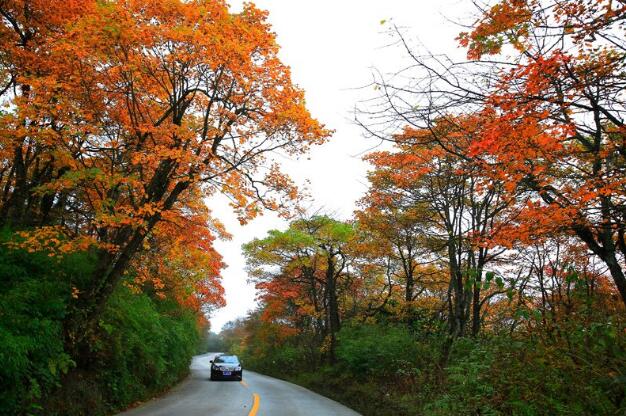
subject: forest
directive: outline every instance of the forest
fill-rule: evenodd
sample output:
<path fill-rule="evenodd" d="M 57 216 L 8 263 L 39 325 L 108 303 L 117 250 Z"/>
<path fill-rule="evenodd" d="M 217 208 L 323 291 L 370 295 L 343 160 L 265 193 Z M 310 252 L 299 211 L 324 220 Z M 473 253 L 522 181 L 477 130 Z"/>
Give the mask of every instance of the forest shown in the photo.
<path fill-rule="evenodd" d="M 247 316 L 230 322 L 210 344 L 239 355 L 248 369 L 294 382 L 345 404 L 365 415 L 622 415 L 626 408 L 626 0 L 497 0 L 475 4 L 478 15 L 455 39 L 467 58 L 461 61 L 415 49 L 403 28 L 381 22 L 410 63 L 394 75 L 375 73 L 372 97 L 357 105 L 354 117 L 365 137 L 379 145 L 365 156 L 368 188 L 350 218 L 304 208 L 311 199 L 283 169 L 275 156 L 305 157 L 331 139 L 333 132 L 308 112 L 304 90 L 292 82 L 266 12 L 249 3 L 235 14 L 223 0 L 0 0 L 0 377 L 0 415 L 109 415 L 164 392 L 188 374 L 191 356 L 207 350 L 208 318 L 226 302 L 221 274 L 226 266 L 214 243 L 232 236 L 211 208 L 211 198 L 222 196 L 242 225 L 271 210 L 287 220 L 285 225 L 243 245 L 249 279 L 257 288 L 257 308 Z"/>
<path fill-rule="evenodd" d="M 500 1 L 482 10 L 480 19 L 457 40 L 467 50 L 467 61 L 457 62 L 437 55 L 419 55 L 398 27 L 390 28 L 410 59 L 409 77 L 378 77 L 373 85 L 379 93 L 368 106 L 357 110 L 357 122 L 384 145 L 364 156 L 369 165 L 368 188 L 352 218 L 342 219 L 319 212 L 294 219 L 287 228 L 273 231 L 244 245 L 249 275 L 259 291 L 260 307 L 248 317 L 231 322 L 222 333 L 223 347 L 235 351 L 257 370 L 302 384 L 347 404 L 366 415 L 617 415 L 626 412 L 625 242 L 626 150 L 624 116 L 626 3 L 595 1 L 509 1 Z"/>

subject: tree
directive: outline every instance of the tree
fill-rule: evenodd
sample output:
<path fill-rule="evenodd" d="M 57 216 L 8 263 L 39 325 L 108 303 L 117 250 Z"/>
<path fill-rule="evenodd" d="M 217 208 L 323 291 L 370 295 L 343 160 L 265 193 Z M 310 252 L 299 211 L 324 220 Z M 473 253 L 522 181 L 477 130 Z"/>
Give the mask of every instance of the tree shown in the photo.
<path fill-rule="evenodd" d="M 510 227 L 500 232 L 503 241 L 526 241 L 566 230 L 586 244 L 590 251 L 606 264 L 622 298 L 626 302 L 624 207 L 624 155 L 624 68 L 626 48 L 623 34 L 626 11 L 624 1 L 553 1 L 501 0 L 479 8 L 479 17 L 470 31 L 459 34 L 460 44 L 468 48 L 468 61 L 456 61 L 444 56 L 418 53 L 397 27 L 393 29 L 412 62 L 408 83 L 394 78 L 377 80 L 376 85 L 381 94 L 376 107 L 362 111 L 361 122 L 372 134 L 389 139 L 388 130 L 406 126 L 418 129 L 432 129 L 437 120 L 454 118 L 460 114 L 473 115 L 482 120 L 474 132 L 476 140 L 463 156 L 473 158 L 478 167 L 495 182 L 502 182 L 509 196 L 516 199 L 517 212 L 510 217 Z M 386 122 L 382 132 L 374 129 L 382 117 Z M 446 147 L 448 151 L 459 156 L 454 147 Z"/>
<path fill-rule="evenodd" d="M 9 106 L 1 117 L 2 162 L 0 220 L 15 227 L 36 226 L 23 233 L 30 245 L 38 240 L 52 250 L 59 247 L 68 250 L 91 248 L 97 251 L 97 266 L 89 286 L 79 296 L 80 314 L 73 317 L 70 339 L 80 339 L 85 323 L 94 321 L 148 235 L 175 210 L 184 210 L 184 195 L 192 191 L 206 197 L 220 192 L 229 196 L 242 223 L 258 214 L 261 207 L 280 209 L 298 194 L 294 184 L 264 157 L 269 152 L 282 151 L 295 155 L 305 153 L 310 145 L 322 143 L 329 133 L 306 111 L 303 92 L 291 84 L 289 70 L 277 59 L 278 46 L 266 20 L 267 14 L 248 4 L 239 14 L 230 14 L 224 1 L 112 1 L 79 0 L 51 5 L 47 1 L 13 0 L 0 3 L 2 51 L 0 73 L 4 79 L 2 100 Z M 58 245 L 50 240 L 51 231 L 63 235 Z"/>
<path fill-rule="evenodd" d="M 407 214 L 421 212 L 419 235 L 410 235 L 426 242 L 421 245 L 431 253 L 426 259 L 432 261 L 437 259 L 445 262 L 449 272 L 448 304 L 449 308 L 450 332 L 455 337 L 465 335 L 471 317 L 471 334 L 478 334 L 482 320 L 481 309 L 492 297 L 502 292 L 491 290 L 483 295 L 483 289 L 496 277 L 492 271 L 487 273 L 486 266 L 504 252 L 501 248 L 492 249 L 485 243 L 494 231 L 499 220 L 510 204 L 510 200 L 504 196 L 502 186 L 484 177 L 468 157 L 462 155 L 475 139 L 472 134 L 478 119 L 469 116 L 438 120 L 431 129 L 417 130 L 410 128 L 393 137 L 398 150 L 372 153 L 366 157 L 375 168 L 368 176 L 372 185 L 367 198 L 377 204 L 384 203 L 393 205 Z M 503 286 L 502 277 L 497 277 L 498 286 Z"/>
<path fill-rule="evenodd" d="M 462 44 L 468 47 L 468 58 L 479 59 L 486 55 L 498 55 L 506 44 L 512 45 L 515 52 L 509 70 L 499 74 L 499 81 L 489 93 L 484 112 L 495 115 L 485 127 L 482 137 L 474 146 L 471 153 L 483 156 L 483 166 L 497 180 L 504 181 L 520 199 L 522 205 L 519 230 L 523 239 L 529 232 L 535 234 L 548 233 L 565 228 L 575 235 L 606 264 L 624 302 L 626 302 L 626 278 L 624 274 L 625 239 L 625 170 L 626 163 L 624 113 L 624 67 L 626 56 L 626 44 L 622 35 L 626 18 L 626 5 L 623 1 L 613 2 L 500 1 L 483 13 L 471 32 L 462 34 L 460 38 Z"/>
<path fill-rule="evenodd" d="M 207 206 L 199 193 L 187 192 L 182 200 L 186 210 L 170 210 L 163 221 L 159 222 L 144 241 L 142 249 L 132 260 L 130 269 L 133 279 L 129 285 L 134 289 L 141 291 L 152 291 L 159 297 L 170 297 L 175 299 L 182 305 L 194 311 L 207 325 L 206 318 L 217 308 L 225 306 L 224 290 L 221 284 L 221 270 L 224 266 L 221 255 L 213 248 L 214 232 L 224 238 L 229 238 L 221 224 L 211 217 Z"/>
<path fill-rule="evenodd" d="M 360 228 L 367 233 L 371 233 L 371 237 L 378 248 L 382 249 L 381 258 L 390 253 L 397 268 L 399 276 L 404 283 L 404 302 L 413 302 L 423 289 L 419 287 L 420 273 L 426 270 L 420 270 L 421 262 L 426 256 L 423 252 L 423 244 L 420 240 L 423 228 L 425 213 L 416 209 L 397 207 L 390 203 L 382 205 L 382 201 L 375 201 L 372 195 L 368 195 L 360 201 L 363 209 L 355 213 Z"/>
<path fill-rule="evenodd" d="M 347 246 L 354 234 L 354 230 L 351 224 L 338 221 L 326 216 L 315 216 L 293 221 L 285 232 L 271 230 L 266 238 L 253 240 L 243 246 L 251 276 L 261 291 L 261 297 L 267 304 L 266 317 L 283 319 L 290 314 L 294 320 L 304 316 L 313 318 L 313 328 L 327 344 L 329 360 L 333 361 L 336 342 L 336 335 L 341 325 L 341 293 L 348 282 L 346 271 L 348 261 Z"/>

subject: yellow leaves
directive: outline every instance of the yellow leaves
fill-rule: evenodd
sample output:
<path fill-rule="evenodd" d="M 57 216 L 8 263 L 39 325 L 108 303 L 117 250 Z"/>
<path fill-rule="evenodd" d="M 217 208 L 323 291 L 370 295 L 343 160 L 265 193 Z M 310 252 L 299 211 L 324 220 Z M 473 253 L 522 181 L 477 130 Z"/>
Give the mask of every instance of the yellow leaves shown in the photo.
<path fill-rule="evenodd" d="M 75 252 L 84 251 L 92 247 L 97 247 L 105 250 L 114 251 L 118 248 L 113 245 L 97 241 L 94 237 L 88 236 L 80 236 L 72 238 L 62 226 L 46 226 L 27 231 L 16 232 L 17 238 L 7 243 L 7 246 L 12 249 L 23 249 L 30 253 L 43 252 L 51 257 L 60 256 Z"/>

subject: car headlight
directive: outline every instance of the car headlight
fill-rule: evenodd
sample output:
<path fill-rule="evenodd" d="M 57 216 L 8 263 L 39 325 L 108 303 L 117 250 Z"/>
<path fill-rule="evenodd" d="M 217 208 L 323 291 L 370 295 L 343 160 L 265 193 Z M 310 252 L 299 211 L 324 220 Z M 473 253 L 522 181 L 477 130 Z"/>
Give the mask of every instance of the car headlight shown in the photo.
<path fill-rule="evenodd" d="M 239 371 L 243 368 L 240 366 L 236 366 L 238 367 L 235 367 L 234 371 Z"/>

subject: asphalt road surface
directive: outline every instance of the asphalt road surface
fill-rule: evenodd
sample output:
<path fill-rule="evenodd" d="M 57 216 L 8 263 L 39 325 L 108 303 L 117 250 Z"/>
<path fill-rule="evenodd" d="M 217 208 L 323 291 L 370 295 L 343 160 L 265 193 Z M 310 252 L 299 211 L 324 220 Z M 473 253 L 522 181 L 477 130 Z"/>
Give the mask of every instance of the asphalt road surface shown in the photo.
<path fill-rule="evenodd" d="M 359 416 L 356 412 L 340 404 L 297 385 L 249 371 L 244 368 L 243 381 L 210 381 L 210 361 L 215 354 L 205 354 L 193 358 L 190 376 L 162 397 L 146 403 L 134 409 L 122 413 L 117 416 L 335 416 Z"/>

